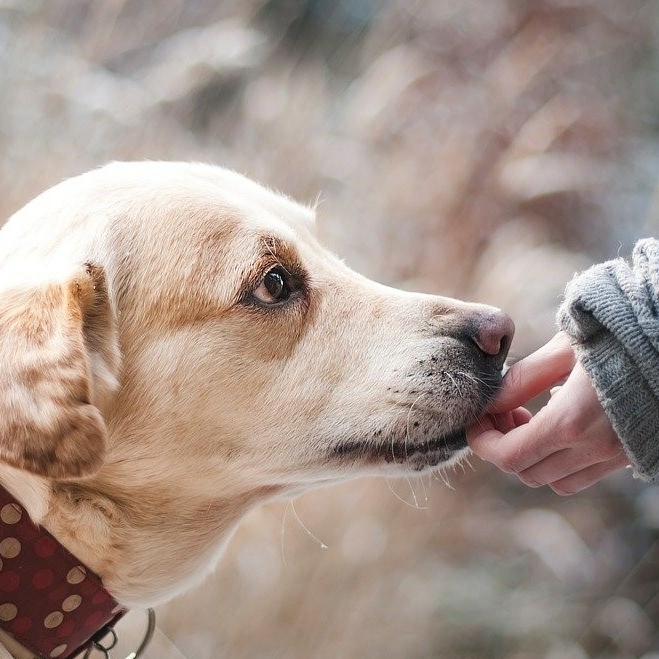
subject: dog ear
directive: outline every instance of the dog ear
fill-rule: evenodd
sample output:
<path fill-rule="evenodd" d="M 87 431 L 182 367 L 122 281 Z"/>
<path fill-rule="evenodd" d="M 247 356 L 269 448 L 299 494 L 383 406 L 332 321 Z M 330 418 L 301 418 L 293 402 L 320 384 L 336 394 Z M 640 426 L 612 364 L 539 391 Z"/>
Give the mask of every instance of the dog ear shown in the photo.
<path fill-rule="evenodd" d="M 118 351 L 104 272 L 97 266 L 87 265 L 65 281 L 28 289 L 15 289 L 0 293 L 0 461 L 45 477 L 63 479 L 89 476 L 100 468 L 106 451 L 107 431 L 99 409 L 94 404 L 94 389 L 99 388 L 105 393 L 112 387 L 118 367 Z"/>

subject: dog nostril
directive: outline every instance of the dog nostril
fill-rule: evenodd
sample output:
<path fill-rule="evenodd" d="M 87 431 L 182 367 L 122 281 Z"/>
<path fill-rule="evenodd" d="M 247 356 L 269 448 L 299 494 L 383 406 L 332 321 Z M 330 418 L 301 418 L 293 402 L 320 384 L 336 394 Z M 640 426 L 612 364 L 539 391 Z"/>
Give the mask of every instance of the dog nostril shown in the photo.
<path fill-rule="evenodd" d="M 512 319 L 506 313 L 499 311 L 489 314 L 480 316 L 475 323 L 474 331 L 471 338 L 481 351 L 487 355 L 500 358 L 499 359 L 503 364 L 511 344 L 515 329 Z"/>

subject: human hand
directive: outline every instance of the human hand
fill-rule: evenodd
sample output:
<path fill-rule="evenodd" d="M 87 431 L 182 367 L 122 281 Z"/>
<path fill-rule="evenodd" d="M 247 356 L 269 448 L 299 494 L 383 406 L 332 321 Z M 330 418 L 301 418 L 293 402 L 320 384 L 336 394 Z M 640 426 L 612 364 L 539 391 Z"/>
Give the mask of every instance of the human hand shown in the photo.
<path fill-rule="evenodd" d="M 485 416 L 467 428 L 467 440 L 473 452 L 483 459 L 493 463 L 503 471 L 516 475 L 525 484 L 532 487 L 548 485 L 559 495 L 574 494 L 592 485 L 608 474 L 628 465 L 629 461 L 600 403 L 587 375 L 576 359 L 565 334 L 560 333 L 533 354 L 512 366 L 505 376 L 502 389 Z M 549 402 L 534 416 L 521 406 L 537 395 L 559 384 L 564 380 L 565 384 L 556 388 Z"/>

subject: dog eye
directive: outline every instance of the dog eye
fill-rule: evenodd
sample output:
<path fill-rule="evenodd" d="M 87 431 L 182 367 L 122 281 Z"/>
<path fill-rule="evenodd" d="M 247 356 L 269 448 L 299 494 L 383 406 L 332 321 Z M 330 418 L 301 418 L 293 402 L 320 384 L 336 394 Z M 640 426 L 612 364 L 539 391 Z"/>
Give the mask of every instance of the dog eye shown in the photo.
<path fill-rule="evenodd" d="M 290 276 L 283 267 L 277 266 L 266 273 L 258 287 L 253 292 L 253 296 L 261 302 L 268 304 L 274 304 L 283 302 L 289 298 L 291 294 Z"/>

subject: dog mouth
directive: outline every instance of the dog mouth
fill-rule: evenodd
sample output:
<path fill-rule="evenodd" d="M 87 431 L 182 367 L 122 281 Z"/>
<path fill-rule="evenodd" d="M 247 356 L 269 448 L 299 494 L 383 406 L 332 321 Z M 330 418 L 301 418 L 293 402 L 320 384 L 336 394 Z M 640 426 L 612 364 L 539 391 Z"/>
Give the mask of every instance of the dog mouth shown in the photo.
<path fill-rule="evenodd" d="M 350 441 L 344 442 L 334 447 L 333 452 L 335 457 L 358 459 L 364 459 L 369 461 L 404 464 L 408 463 L 415 470 L 420 471 L 426 467 L 433 466 L 449 461 L 454 455 L 467 447 L 465 428 L 459 428 L 442 436 L 421 441 L 395 441 L 374 443 L 368 440 Z"/>
<path fill-rule="evenodd" d="M 394 402 L 408 412 L 403 424 L 399 421 L 387 429 L 380 429 L 361 435 L 346 436 L 330 448 L 331 459 L 361 467 L 374 468 L 376 474 L 386 465 L 399 466 L 394 472 L 407 473 L 452 463 L 465 454 L 467 449 L 466 428 L 481 415 L 494 397 L 502 382 L 502 373 L 498 371 L 494 373 L 478 373 L 478 378 L 465 377 L 463 390 L 458 389 L 459 397 L 447 385 L 445 381 L 438 380 L 436 388 L 440 393 L 428 408 L 417 404 L 418 397 L 410 407 L 409 400 Z M 456 377 L 466 374 L 458 370 L 449 381 L 457 388 Z M 442 402 L 443 406 L 442 414 L 437 412 Z"/>

